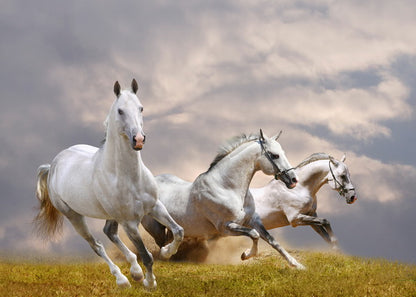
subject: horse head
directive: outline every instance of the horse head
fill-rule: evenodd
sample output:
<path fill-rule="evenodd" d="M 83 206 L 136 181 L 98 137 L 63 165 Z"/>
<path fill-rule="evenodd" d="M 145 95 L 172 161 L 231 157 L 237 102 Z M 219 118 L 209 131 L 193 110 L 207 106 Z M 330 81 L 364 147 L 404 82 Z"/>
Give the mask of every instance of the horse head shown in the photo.
<path fill-rule="evenodd" d="M 117 98 L 110 112 L 107 122 L 111 119 L 114 119 L 115 125 L 118 132 L 121 135 L 127 140 L 132 148 L 137 151 L 143 148 L 145 141 L 145 135 L 143 131 L 143 106 L 137 96 L 138 85 L 136 80 L 133 78 L 131 85 L 131 90 L 122 90 L 117 80 L 114 85 L 114 92 Z"/>
<path fill-rule="evenodd" d="M 346 159 L 345 153 L 339 162 L 331 156 L 329 162 L 329 172 L 327 177 L 330 187 L 334 190 L 338 191 L 341 196 L 345 197 L 347 204 L 353 204 L 357 199 L 356 192 L 354 187 L 351 181 L 350 174 L 347 166 L 344 162 Z"/>
<path fill-rule="evenodd" d="M 262 151 L 262 153 L 259 161 L 261 170 L 266 174 L 270 175 L 274 174 L 275 179 L 279 179 L 284 182 L 287 188 L 291 189 L 295 187 L 297 183 L 298 179 L 295 172 L 287 159 L 284 151 L 281 146 L 277 141 L 281 133 L 273 137 L 269 138 L 263 134 L 262 130 L 260 128 L 260 136 L 259 141 Z"/>

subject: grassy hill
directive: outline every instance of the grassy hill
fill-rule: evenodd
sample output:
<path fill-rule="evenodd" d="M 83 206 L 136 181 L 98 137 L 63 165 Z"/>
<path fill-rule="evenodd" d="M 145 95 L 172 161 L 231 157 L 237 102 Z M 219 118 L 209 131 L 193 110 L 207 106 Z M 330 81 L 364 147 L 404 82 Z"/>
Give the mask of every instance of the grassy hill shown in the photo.
<path fill-rule="evenodd" d="M 116 287 L 115 281 L 106 264 L 99 262 L 75 263 L 41 263 L 0 260 L 0 296 L 162 296 L 337 296 L 416 296 L 416 265 L 407 265 L 379 259 L 367 259 L 342 255 L 313 252 L 292 252 L 293 255 L 307 267 L 307 271 L 299 271 L 289 267 L 277 253 L 264 253 L 255 259 L 237 264 L 195 264 L 189 263 L 155 262 L 154 270 L 158 283 L 158 288 L 150 292 L 145 290 L 141 284 L 133 283 L 131 288 L 122 290 Z M 129 269 L 127 264 L 122 262 L 120 267 L 127 276 Z"/>

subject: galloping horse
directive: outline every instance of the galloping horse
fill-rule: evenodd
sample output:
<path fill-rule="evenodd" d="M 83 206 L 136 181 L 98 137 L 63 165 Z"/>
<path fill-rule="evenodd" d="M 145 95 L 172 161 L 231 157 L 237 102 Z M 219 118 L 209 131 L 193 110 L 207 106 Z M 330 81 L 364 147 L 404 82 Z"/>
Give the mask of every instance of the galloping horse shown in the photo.
<path fill-rule="evenodd" d="M 117 97 L 112 106 L 106 120 L 106 140 L 101 148 L 85 145 L 75 145 L 59 153 L 51 163 L 38 167 L 37 196 L 40 202 L 40 210 L 35 220 L 39 232 L 46 237 L 53 236 L 62 226 L 63 214 L 69 220 L 76 230 L 90 245 L 93 250 L 108 263 L 111 272 L 116 278 L 117 285 L 121 287 L 130 287 L 129 281 L 107 255 L 103 245 L 91 235 L 86 224 L 85 216 L 107 220 L 104 229 L 107 236 L 123 252 L 131 266 L 130 272 L 133 280 L 142 281 L 146 288 L 156 288 L 156 279 L 152 272 L 153 260 L 152 256 L 145 247 L 138 231 L 138 226 L 144 215 L 149 215 L 171 230 L 174 235 L 174 241 L 161 249 L 161 256 L 168 258 L 175 253 L 183 238 L 183 230 L 170 216 L 163 205 L 158 199 L 157 184 L 152 174 L 142 161 L 140 152 L 145 142 L 145 136 L 143 132 L 143 106 L 136 95 L 138 88 L 137 82 L 133 79 L 130 90 L 121 90 L 118 81 L 114 86 L 114 92 Z M 126 247 L 117 234 L 118 224 L 122 225 L 128 236 L 136 247 L 146 268 L 146 276 L 143 281 L 143 272 L 137 261 L 137 256 Z"/>
<path fill-rule="evenodd" d="M 255 210 L 254 199 L 248 191 L 249 185 L 256 171 L 262 170 L 266 175 L 275 175 L 276 179 L 281 179 L 288 188 L 295 188 L 297 181 L 297 177 L 288 161 L 282 148 L 276 140 L 279 137 L 267 138 L 260 129 L 260 135 L 241 136 L 234 139 L 222 147 L 207 171 L 199 175 L 193 183 L 188 182 L 172 175 L 161 175 L 156 177 L 159 188 L 159 197 L 173 218 L 184 228 L 185 238 L 201 242 L 208 239 L 226 236 L 238 236 L 242 235 L 250 237 L 253 242 L 252 248 L 244 252 L 241 257 L 243 260 L 255 256 L 257 252 L 257 245 L 259 237 L 266 241 L 274 248 L 293 266 L 303 269 L 303 265 L 299 263 L 267 232 Z M 163 246 L 169 240 L 165 227 L 147 216 L 141 221 L 146 230 L 152 235 L 159 246 Z"/>
<path fill-rule="evenodd" d="M 355 189 L 352 184 L 348 168 L 344 162 L 346 158 L 344 155 L 339 162 L 332 157 L 324 153 L 316 153 L 307 158 L 296 167 L 295 171 L 299 178 L 298 186 L 295 189 L 288 191 L 281 182 L 273 180 L 267 185 L 261 188 L 251 188 L 250 191 L 254 198 L 256 206 L 256 210 L 267 230 L 289 225 L 296 226 L 310 225 L 325 241 L 331 244 L 334 249 L 338 249 L 337 244 L 337 240 L 334 235 L 329 221 L 324 218 L 317 217 L 317 198 L 316 194 L 324 184 L 328 184 L 332 189 L 337 191 L 340 195 L 345 197 L 347 204 L 353 204 L 357 199 Z"/>

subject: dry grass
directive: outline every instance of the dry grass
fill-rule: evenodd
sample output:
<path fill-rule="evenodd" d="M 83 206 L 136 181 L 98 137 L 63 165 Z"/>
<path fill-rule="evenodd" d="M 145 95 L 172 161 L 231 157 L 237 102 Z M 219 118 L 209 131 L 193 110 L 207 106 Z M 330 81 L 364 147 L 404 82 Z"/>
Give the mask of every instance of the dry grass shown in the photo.
<path fill-rule="evenodd" d="M 154 269 L 158 283 L 158 289 L 150 292 L 146 291 L 141 284 L 135 284 L 129 289 L 121 290 L 116 287 L 115 281 L 106 264 L 93 262 L 83 263 L 32 263 L 1 260 L 0 265 L 0 296 L 161 296 L 320 296 L 416 296 L 416 266 L 391 262 L 384 260 L 373 260 L 347 256 L 312 252 L 298 252 L 294 254 L 308 269 L 302 272 L 288 267 L 284 261 L 276 253 L 266 253 L 256 259 L 236 265 L 176 263 L 155 261 Z M 121 269 L 127 276 L 129 269 L 126 263 L 121 263 Z"/>

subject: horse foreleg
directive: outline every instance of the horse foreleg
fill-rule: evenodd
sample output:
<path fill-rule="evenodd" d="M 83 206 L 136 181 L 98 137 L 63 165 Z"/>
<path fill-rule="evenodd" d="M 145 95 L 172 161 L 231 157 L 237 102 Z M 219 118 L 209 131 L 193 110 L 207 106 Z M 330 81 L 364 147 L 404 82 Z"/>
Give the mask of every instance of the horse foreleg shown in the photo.
<path fill-rule="evenodd" d="M 332 245 L 333 249 L 338 250 L 337 241 L 336 237 L 335 237 L 331 227 L 330 223 L 327 219 L 314 216 L 299 214 L 291 223 L 293 227 L 304 225 L 308 225 L 312 227 L 325 241 Z"/>
<path fill-rule="evenodd" d="M 279 244 L 271 235 L 265 228 L 258 214 L 254 213 L 253 217 L 250 223 L 252 223 L 250 225 L 254 227 L 259 233 L 261 238 L 267 242 L 275 249 L 287 260 L 290 265 L 295 267 L 298 269 L 305 269 L 305 267 L 301 264 L 294 258 L 282 247 Z"/>
<path fill-rule="evenodd" d="M 127 277 L 122 274 L 118 266 L 113 263 L 106 253 L 103 244 L 97 240 L 92 236 L 90 232 L 83 216 L 71 210 L 65 214 L 78 233 L 88 242 L 95 253 L 104 259 L 107 263 L 109 267 L 111 272 L 116 278 L 116 282 L 119 287 L 131 287 L 130 283 L 127 278 Z"/>
<path fill-rule="evenodd" d="M 137 261 L 137 256 L 127 248 L 127 247 L 121 240 L 118 235 L 118 223 L 113 220 L 107 220 L 103 229 L 103 231 L 108 237 L 120 250 L 124 255 L 131 266 L 130 271 L 132 278 L 136 281 L 142 281 L 144 276 L 143 277 L 143 272 Z"/>
<path fill-rule="evenodd" d="M 143 283 L 146 288 L 156 288 L 157 284 L 156 279 L 153 273 L 153 257 L 149 251 L 146 248 L 143 243 L 142 239 L 138 230 L 138 223 L 131 221 L 121 223 L 128 236 L 135 246 L 136 247 L 146 269 L 146 275 Z"/>
<path fill-rule="evenodd" d="M 331 245 L 333 250 L 335 251 L 339 251 L 340 250 L 337 243 L 338 243 L 336 238 L 333 236 L 329 236 L 331 235 L 327 232 L 326 228 L 320 225 L 310 225 L 327 243 Z"/>
<path fill-rule="evenodd" d="M 145 215 L 142 220 L 141 223 L 145 230 L 152 236 L 159 248 L 163 247 L 167 243 L 168 239 L 168 235 L 167 232 L 166 227 L 161 224 L 152 217 L 149 215 Z"/>
<path fill-rule="evenodd" d="M 173 241 L 165 246 L 161 247 L 160 252 L 160 256 L 164 259 L 169 259 L 172 255 L 176 253 L 184 237 L 184 229 L 175 222 L 168 212 L 163 204 L 158 200 L 150 213 L 151 216 L 161 224 L 165 226 L 172 232 L 173 236 Z"/>
<path fill-rule="evenodd" d="M 244 235 L 249 237 L 252 239 L 253 243 L 252 247 L 241 254 L 241 259 L 244 260 L 248 259 L 257 255 L 258 247 L 258 240 L 260 236 L 258 232 L 256 230 L 242 226 L 238 224 L 233 222 L 229 222 L 225 227 L 229 234 L 229 235 L 236 236 Z"/>

